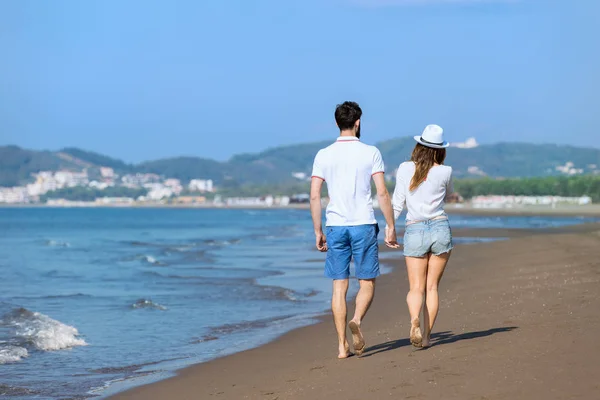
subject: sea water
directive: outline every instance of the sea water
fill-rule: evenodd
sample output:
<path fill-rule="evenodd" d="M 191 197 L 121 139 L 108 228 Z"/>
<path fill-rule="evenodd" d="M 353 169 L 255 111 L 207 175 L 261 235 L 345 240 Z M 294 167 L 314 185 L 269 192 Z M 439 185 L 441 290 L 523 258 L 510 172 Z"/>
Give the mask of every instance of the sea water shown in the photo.
<path fill-rule="evenodd" d="M 322 277 L 324 254 L 315 251 L 310 215 L 307 210 L 152 209 L 114 208 L 100 209 L 0 208 L 0 396 L 24 399 L 47 399 L 95 397 L 167 376 L 178 368 L 261 345 L 292 329 L 310 324 L 329 307 L 330 281 Z M 536 228 L 580 223 L 592 220 L 584 218 L 520 217 L 457 217 L 451 217 L 452 225 L 460 227 Z M 402 256 L 386 253 L 384 259 Z M 487 240 L 482 237 L 460 242 Z"/>

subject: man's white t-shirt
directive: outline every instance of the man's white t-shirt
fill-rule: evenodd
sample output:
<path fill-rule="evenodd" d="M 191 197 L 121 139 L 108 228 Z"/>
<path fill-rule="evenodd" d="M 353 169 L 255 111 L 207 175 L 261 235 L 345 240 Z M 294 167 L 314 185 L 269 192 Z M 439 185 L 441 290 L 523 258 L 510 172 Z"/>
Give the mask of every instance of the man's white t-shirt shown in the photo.
<path fill-rule="evenodd" d="M 326 183 L 330 200 L 326 212 L 326 226 L 351 226 L 373 224 L 377 223 L 372 205 L 371 182 L 372 176 L 385 171 L 380 151 L 375 147 L 360 142 L 358 138 L 341 136 L 336 142 L 318 152 L 314 161 L 312 176 L 323 179 Z"/>
<path fill-rule="evenodd" d="M 414 162 L 410 161 L 401 164 L 397 170 L 396 185 L 392 200 L 395 219 L 397 219 L 406 205 L 407 211 L 406 222 L 422 221 L 432 219 L 444 215 L 444 207 L 445 201 L 449 195 L 453 193 L 452 172 L 452 168 L 448 166 L 442 165 L 433 166 L 429 171 L 425 181 L 418 186 L 414 191 L 410 191 L 410 184 L 416 168 Z"/>

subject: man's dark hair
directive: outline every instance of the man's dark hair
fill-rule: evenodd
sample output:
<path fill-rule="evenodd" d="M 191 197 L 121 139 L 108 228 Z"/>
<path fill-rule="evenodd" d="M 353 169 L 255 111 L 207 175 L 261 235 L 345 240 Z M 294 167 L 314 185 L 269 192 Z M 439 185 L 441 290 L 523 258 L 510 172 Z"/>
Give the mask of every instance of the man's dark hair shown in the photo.
<path fill-rule="evenodd" d="M 340 130 L 348 130 L 353 128 L 356 122 L 356 121 L 360 119 L 362 115 L 362 111 L 358 104 L 354 102 L 347 101 L 343 103 L 336 106 L 335 115 L 335 119 L 338 126 Z"/>

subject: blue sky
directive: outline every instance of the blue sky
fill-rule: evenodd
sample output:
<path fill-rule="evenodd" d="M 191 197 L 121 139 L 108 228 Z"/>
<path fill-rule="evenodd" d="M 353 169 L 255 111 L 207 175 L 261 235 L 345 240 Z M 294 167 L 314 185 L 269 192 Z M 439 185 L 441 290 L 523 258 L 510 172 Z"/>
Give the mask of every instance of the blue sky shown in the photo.
<path fill-rule="evenodd" d="M 253 0 L 159 1 L 139 0 L 54 1 L 4 0 L 0 4 L 0 144 L 15 144 L 32 149 L 56 149 L 73 145 L 134 162 L 178 155 L 189 155 L 225 159 L 234 153 L 258 151 L 272 146 L 330 139 L 337 134 L 333 118 L 334 105 L 344 100 L 357 100 L 363 108 L 363 139 L 369 143 L 400 136 L 418 134 L 429 122 L 443 125 L 449 141 L 461 141 L 473 135 L 482 143 L 509 141 L 576 143 L 600 147 L 600 50 L 600 25 L 595 18 L 600 12 L 600 2 L 593 0 L 312 0 L 297 1 Z"/>

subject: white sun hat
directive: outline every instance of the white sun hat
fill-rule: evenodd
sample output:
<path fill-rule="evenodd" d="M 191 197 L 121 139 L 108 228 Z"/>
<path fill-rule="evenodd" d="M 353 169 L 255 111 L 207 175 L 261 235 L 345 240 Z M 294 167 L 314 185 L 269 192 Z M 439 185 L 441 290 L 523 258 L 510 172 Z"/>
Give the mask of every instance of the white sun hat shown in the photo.
<path fill-rule="evenodd" d="M 414 139 L 419 143 L 425 146 L 433 148 L 447 148 L 449 145 L 449 143 L 443 140 L 443 130 L 440 126 L 433 124 L 426 126 L 423 132 L 420 136 L 414 136 Z"/>

